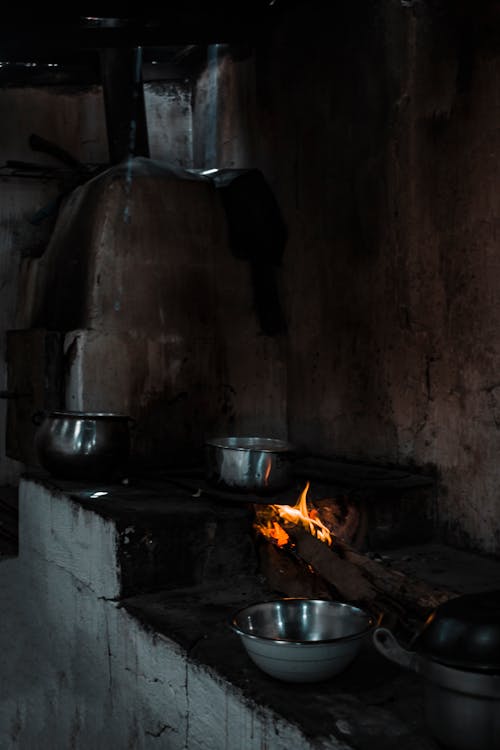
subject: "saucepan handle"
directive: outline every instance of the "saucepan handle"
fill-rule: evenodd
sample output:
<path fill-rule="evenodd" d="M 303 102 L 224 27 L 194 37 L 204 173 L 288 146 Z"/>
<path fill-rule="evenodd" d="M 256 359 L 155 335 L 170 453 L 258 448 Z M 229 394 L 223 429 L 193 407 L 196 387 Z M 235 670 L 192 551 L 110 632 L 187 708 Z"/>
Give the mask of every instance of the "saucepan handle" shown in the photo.
<path fill-rule="evenodd" d="M 39 426 L 40 426 L 46 417 L 47 416 L 47 412 L 40 410 L 34 413 L 31 418 L 34 425 Z"/>
<path fill-rule="evenodd" d="M 380 653 L 391 661 L 402 667 L 412 670 L 417 671 L 417 657 L 416 653 L 405 649 L 401 646 L 391 631 L 383 627 L 375 628 L 373 635 L 373 642 L 376 648 Z"/>

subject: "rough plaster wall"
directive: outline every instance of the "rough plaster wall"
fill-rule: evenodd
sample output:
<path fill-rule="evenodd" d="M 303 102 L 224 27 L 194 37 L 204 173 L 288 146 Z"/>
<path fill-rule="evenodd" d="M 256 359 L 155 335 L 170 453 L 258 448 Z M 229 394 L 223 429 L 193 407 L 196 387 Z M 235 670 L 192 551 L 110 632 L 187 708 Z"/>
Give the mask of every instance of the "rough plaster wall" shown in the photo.
<path fill-rule="evenodd" d="M 89 513 L 81 514 L 73 504 L 30 489 L 21 482 L 20 521 L 20 558 L 0 564 L 1 589 L 10 614 L 1 631 L 3 688 L 0 700 L 0 746 L 6 750 L 23 750 L 83 748 L 141 748 L 159 747 L 180 749 L 184 746 L 185 704 L 185 666 L 176 647 L 147 634 L 120 609 L 116 601 L 116 559 L 109 566 L 114 529 Z M 86 548 L 79 543 L 70 545 L 71 538 L 83 542 Z"/>
<path fill-rule="evenodd" d="M 237 73 L 231 60 L 218 45 L 212 45 L 209 52 L 209 61 L 206 68 L 198 80 L 194 91 L 193 118 L 192 122 L 193 134 L 193 159 L 195 168 L 208 168 L 212 167 L 244 169 L 255 167 L 254 140 L 256 136 L 255 113 L 256 109 L 255 90 L 255 67 L 253 57 L 237 65 Z"/>
<path fill-rule="evenodd" d="M 229 252 L 225 268 L 221 262 L 215 281 L 217 295 L 218 329 L 223 335 L 219 337 L 220 353 L 217 378 L 225 387 L 224 398 L 220 400 L 220 409 L 226 424 L 221 421 L 221 427 L 231 434 L 264 434 L 287 439 L 287 398 L 286 339 L 283 335 L 264 336 L 259 329 L 250 280 L 251 270 L 249 262 L 233 258 Z M 194 93 L 193 110 L 193 160 L 196 168 L 213 167 L 243 169 L 259 166 L 253 155 L 253 141 L 261 136 L 253 125 L 255 118 L 255 67 L 252 60 L 246 60 L 237 66 L 237 71 L 221 50 L 211 49 L 209 66 L 200 78 Z M 277 268 L 278 294 L 283 295 L 283 273 Z M 247 313 L 243 327 L 239 321 L 238 310 L 243 305 Z"/>
<path fill-rule="evenodd" d="M 150 152 L 151 158 L 156 159 L 165 159 L 176 167 L 192 168 L 192 128 L 191 87 L 189 83 L 173 82 L 157 82 L 144 84 L 144 95 L 146 111 Z"/>
<path fill-rule="evenodd" d="M 299 5 L 283 18 L 271 38 L 256 48 L 253 58 L 241 61 L 222 60 L 217 92 L 222 119 L 218 127 L 219 166 L 255 166 L 261 168 L 275 190 L 290 231 L 283 272 L 290 328 L 287 343 L 289 437 L 313 452 L 437 467 L 441 477 L 439 527 L 449 542 L 500 554 L 500 518 L 497 459 L 500 448 L 498 371 L 500 367 L 498 217 L 499 96 L 500 48 L 482 47 L 479 34 L 469 37 L 467 20 L 457 27 L 419 7 L 388 0 L 376 9 L 372 3 L 339 4 L 333 27 L 318 3 L 307 16 Z M 195 101 L 195 137 L 203 137 L 202 122 L 209 92 L 203 77 Z M 204 151 L 195 142 L 195 157 Z"/>
<path fill-rule="evenodd" d="M 35 133 L 58 144 L 83 161 L 96 162 L 107 162 L 107 148 L 104 131 L 104 119 L 100 91 L 96 89 L 73 91 L 62 88 L 30 89 L 0 89 L 0 164 L 10 159 L 27 161 L 61 167 L 61 163 L 44 154 L 33 151 L 29 145 L 29 135 Z M 52 224 L 49 219 L 34 227 L 29 220 L 36 212 L 49 204 L 58 195 L 58 185 L 53 181 L 2 179 L 0 183 L 1 198 L 0 204 L 0 389 L 6 387 L 5 350 L 5 331 L 15 327 L 17 283 L 20 260 L 35 246 L 46 244 Z M 15 483 L 19 473 L 19 464 L 5 457 L 5 432 L 6 402 L 0 399 L 0 483 Z"/>
<path fill-rule="evenodd" d="M 216 303 L 215 307 L 206 304 L 205 295 L 198 293 L 189 301 L 200 313 L 190 324 L 195 327 L 200 316 L 215 321 L 207 335 L 203 334 L 196 356 L 198 365 L 208 373 L 206 380 L 217 382 L 217 391 L 213 396 L 201 377 L 199 387 L 206 392 L 202 397 L 209 405 L 209 413 L 195 417 L 195 433 L 239 431 L 258 434 L 262 432 L 284 437 L 286 433 L 284 398 L 284 376 L 283 357 L 275 340 L 261 335 L 253 305 L 249 265 L 233 258 L 224 243 L 219 242 L 217 256 L 206 280 L 200 279 L 201 286 Z M 21 136 L 26 142 L 22 148 L 5 156 L 35 160 L 32 153 L 26 153 L 29 134 L 33 131 L 58 143 L 82 160 L 105 162 L 107 158 L 101 93 L 99 89 L 88 91 L 23 90 L 3 93 L 5 98 L 14 97 L 22 126 L 6 118 L 4 123 L 12 149 L 17 149 Z M 148 84 L 144 87 L 151 156 L 177 167 L 190 167 L 192 163 L 191 92 L 185 82 Z M 23 288 L 33 303 L 38 259 L 24 258 L 23 263 Z M 5 273 L 11 308 L 15 305 L 19 256 L 10 255 L 11 263 Z M 23 303 L 15 323 L 12 311 L 5 319 L 4 329 L 29 326 L 30 307 Z M 172 424 L 172 439 L 175 440 L 176 420 L 164 422 L 159 410 L 152 410 L 156 431 L 165 432 L 164 424 Z M 0 482 L 15 482 L 19 468 L 9 475 L 5 467 L 14 463 L 5 459 L 0 462 Z M 87 408 L 92 398 L 74 400 L 75 391 L 70 385 L 72 407 Z M 45 205 L 47 188 L 36 183 L 38 201 L 36 208 Z M 21 222 L 9 215 L 7 229 L 9 241 L 14 227 L 17 232 Z M 5 414 L 0 421 L 0 440 L 4 440 Z M 185 274 L 177 287 L 184 292 L 187 287 Z M 189 339 L 199 341 L 201 326 Z M 51 159 L 42 155 L 39 160 L 54 163 Z M 148 354 L 156 362 L 156 349 Z M 250 360 L 255 364 L 250 373 L 247 364 Z M 82 389 L 80 380 L 76 389 L 81 397 Z M 155 383 L 153 387 L 162 389 L 164 384 Z M 217 357 L 214 364 L 212 354 L 216 349 Z M 110 272 L 116 275 L 116 263 Z M 4 367 L 0 364 L 0 373 L 4 376 Z M 57 194 L 53 185 L 51 196 Z M 128 410 L 123 404 L 119 411 Z"/>
<path fill-rule="evenodd" d="M 439 500 L 439 518 L 443 529 L 453 541 L 499 554 L 500 550 L 500 496 L 498 491 L 499 411 L 500 320 L 498 232 L 498 191 L 500 138 L 497 125 L 500 114 L 497 80 L 500 73 L 500 50 L 475 49 L 474 60 L 467 58 L 454 35 L 410 17 L 406 25 L 407 65 L 388 154 L 388 201 L 396 215 L 386 240 L 397 264 L 393 271 L 393 319 L 386 324 L 386 356 L 383 373 L 400 457 L 438 466 L 444 487 Z"/>
<path fill-rule="evenodd" d="M 104 111 L 101 87 L 86 88 L 56 87 L 34 88 L 0 89 L 0 165 L 9 159 L 28 161 L 60 167 L 61 163 L 49 156 L 32 150 L 29 145 L 29 135 L 35 133 L 59 145 L 83 162 L 107 163 L 108 157 Z M 26 269 L 33 263 L 28 256 L 33 248 L 46 246 L 53 227 L 52 220 L 46 220 L 37 226 L 30 224 L 30 218 L 57 197 L 59 188 L 55 181 L 0 179 L 1 200 L 0 205 L 0 389 L 6 388 L 5 345 L 5 331 L 16 327 L 16 312 L 19 268 L 21 261 Z M 145 95 L 151 154 L 152 158 L 166 160 L 178 166 L 190 167 L 192 163 L 190 99 L 190 90 L 186 83 L 178 82 L 166 84 L 149 84 L 145 86 Z M 0 484 L 16 484 L 21 466 L 5 456 L 5 436 L 6 402 L 0 398 Z"/>
<path fill-rule="evenodd" d="M 184 179 L 154 160 L 135 158 L 128 166 L 117 165 L 73 192 L 60 214 L 52 238 L 42 258 L 31 264 L 31 309 L 21 326 L 53 330 L 78 329 L 66 341 L 66 406 L 86 411 L 116 411 L 131 415 L 138 423 L 133 432 L 132 456 L 154 463 L 177 465 L 185 461 L 203 463 L 203 442 L 207 435 L 233 431 L 281 436 L 284 425 L 283 399 L 276 398 L 283 371 L 273 366 L 276 342 L 260 335 L 253 305 L 250 266 L 235 259 L 228 246 L 225 219 L 218 193 L 210 180 Z"/>

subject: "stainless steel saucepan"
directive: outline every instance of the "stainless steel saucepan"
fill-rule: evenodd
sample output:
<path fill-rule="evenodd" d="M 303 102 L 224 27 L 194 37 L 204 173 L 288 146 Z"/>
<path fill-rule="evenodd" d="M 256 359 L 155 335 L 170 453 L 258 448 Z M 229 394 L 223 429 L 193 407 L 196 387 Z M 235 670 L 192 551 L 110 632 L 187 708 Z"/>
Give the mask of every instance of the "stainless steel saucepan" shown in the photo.
<path fill-rule="evenodd" d="M 269 493 L 285 489 L 291 484 L 294 454 L 294 447 L 284 440 L 262 437 L 245 437 L 232 436 L 211 438 L 205 442 L 207 478 L 220 486 L 233 490 L 251 493 Z"/>

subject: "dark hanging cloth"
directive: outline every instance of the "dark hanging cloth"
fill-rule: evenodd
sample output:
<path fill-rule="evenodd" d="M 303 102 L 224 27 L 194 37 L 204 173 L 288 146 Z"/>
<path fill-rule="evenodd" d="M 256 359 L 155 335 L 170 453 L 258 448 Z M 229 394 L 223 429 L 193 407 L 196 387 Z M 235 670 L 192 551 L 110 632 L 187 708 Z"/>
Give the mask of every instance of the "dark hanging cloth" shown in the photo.
<path fill-rule="evenodd" d="M 261 329 L 264 334 L 272 336 L 286 332 L 287 326 L 280 300 L 276 272 L 277 267 L 281 265 L 287 238 L 287 231 L 276 199 L 269 185 L 260 171 L 256 169 L 242 170 L 228 170 L 218 170 L 212 178 L 220 194 L 226 216 L 230 247 L 234 256 L 250 262 L 255 307 Z"/>

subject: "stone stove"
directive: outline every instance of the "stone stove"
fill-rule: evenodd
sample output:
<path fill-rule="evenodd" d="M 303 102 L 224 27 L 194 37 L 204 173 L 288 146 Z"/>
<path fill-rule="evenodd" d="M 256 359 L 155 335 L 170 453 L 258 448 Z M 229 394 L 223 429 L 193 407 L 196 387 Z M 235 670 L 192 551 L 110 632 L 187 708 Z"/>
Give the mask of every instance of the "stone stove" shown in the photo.
<path fill-rule="evenodd" d="M 0 710 L 0 724 L 11 732 L 5 747 L 90 745 L 143 748 L 156 747 L 196 750 L 250 750 L 265 747 L 275 750 L 350 750 L 406 748 L 410 750 L 437 750 L 422 724 L 420 688 L 417 678 L 398 669 L 378 655 L 369 642 L 353 665 L 336 679 L 314 685 L 291 685 L 274 681 L 252 664 L 228 624 L 231 613 L 251 601 L 277 596 L 258 569 L 251 531 L 253 505 L 221 497 L 219 491 L 206 489 L 200 476 L 165 476 L 131 477 L 126 485 L 95 485 L 51 479 L 38 472 L 24 476 L 20 489 L 20 557 L 2 562 L 0 573 L 11 615 L 2 635 L 6 682 L 13 694 Z M 415 576 L 421 573 L 447 584 L 455 559 L 461 559 L 453 585 L 468 590 L 497 585 L 500 564 L 465 553 L 456 553 L 430 541 L 416 546 L 381 548 L 377 554 L 389 564 L 406 564 Z M 15 640 L 22 623 L 30 623 L 23 641 Z"/>
<path fill-rule="evenodd" d="M 120 568 L 122 596 L 166 588 L 203 584 L 257 572 L 259 566 L 254 526 L 256 510 L 272 505 L 293 506 L 303 488 L 306 475 L 313 475 L 309 494 L 326 515 L 337 536 L 362 551 L 373 555 L 402 543 L 428 542 L 433 538 L 432 508 L 434 485 L 433 478 L 397 470 L 310 457 L 296 462 L 294 485 L 270 498 L 233 492 L 212 484 L 205 479 L 203 468 L 179 469 L 131 468 L 131 475 L 120 484 L 89 484 L 55 479 L 60 488 L 85 507 L 105 518 L 114 519 L 117 531 L 117 552 Z M 31 476 L 48 477 L 42 471 Z"/>

